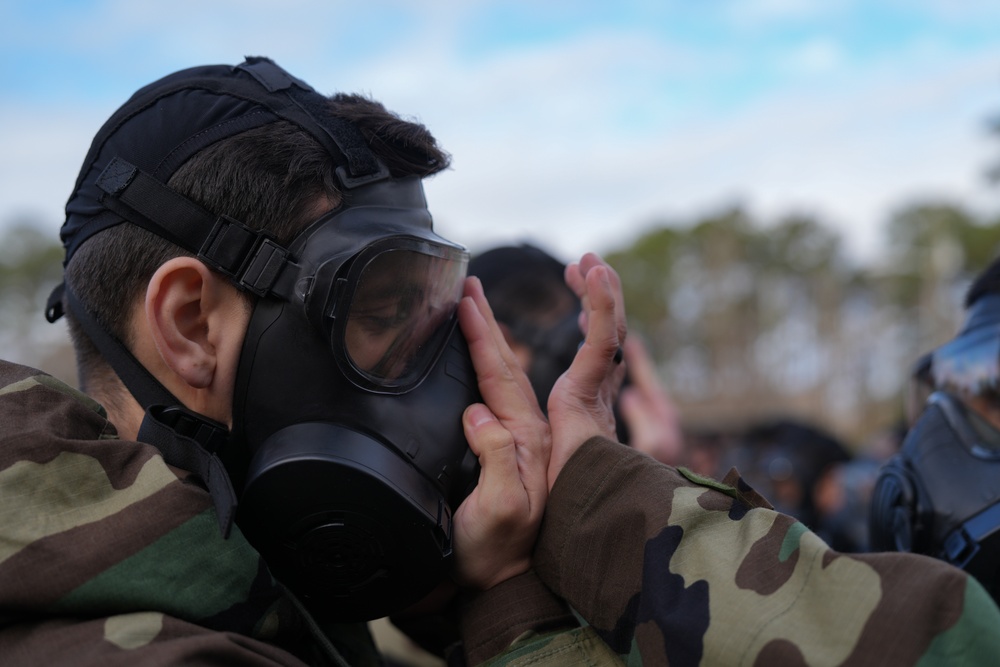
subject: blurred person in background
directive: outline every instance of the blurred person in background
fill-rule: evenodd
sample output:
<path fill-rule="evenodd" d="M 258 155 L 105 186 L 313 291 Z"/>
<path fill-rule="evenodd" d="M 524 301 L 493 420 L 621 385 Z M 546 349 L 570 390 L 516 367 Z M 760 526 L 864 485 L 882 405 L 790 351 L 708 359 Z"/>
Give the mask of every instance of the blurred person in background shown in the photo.
<path fill-rule="evenodd" d="M 684 434 L 684 466 L 702 476 L 721 479 L 729 468 L 723 470 L 723 465 L 727 463 L 730 452 L 734 446 L 735 436 L 727 430 L 703 428 L 685 429 Z"/>
<path fill-rule="evenodd" d="M 873 483 L 877 465 L 854 459 L 849 449 L 837 438 L 816 425 L 798 419 L 776 419 L 752 426 L 740 438 L 733 453 L 733 464 L 741 471 L 748 482 L 774 505 L 775 509 L 798 519 L 813 530 L 838 552 L 858 552 L 867 550 L 867 488 Z"/>
<path fill-rule="evenodd" d="M 816 532 L 833 548 L 842 552 L 866 552 L 871 550 L 868 523 L 872 494 L 881 464 L 880 460 L 867 456 L 854 456 L 850 460 L 833 465 L 813 491 L 813 495 L 817 516 Z"/>
<path fill-rule="evenodd" d="M 532 244 L 493 248 L 474 257 L 469 263 L 469 275 L 478 277 L 504 335 L 528 376 L 543 411 L 552 387 L 569 366 L 583 340 L 579 324 L 581 303 L 564 279 L 566 265 L 551 255 Z M 656 374 L 655 364 L 643 342 L 634 333 L 624 342 L 623 353 L 627 369 L 627 378 L 619 396 L 616 412 L 619 440 L 664 463 L 678 466 L 684 460 L 684 439 L 677 410 Z"/>
<path fill-rule="evenodd" d="M 870 519 L 871 540 L 873 549 L 926 554 L 950 562 L 975 576 L 996 600 L 1000 600 L 1000 257 L 978 275 L 965 296 L 965 320 L 955 338 L 921 358 L 915 365 L 907 405 L 911 426 L 898 453 L 881 469 L 873 495 Z"/>

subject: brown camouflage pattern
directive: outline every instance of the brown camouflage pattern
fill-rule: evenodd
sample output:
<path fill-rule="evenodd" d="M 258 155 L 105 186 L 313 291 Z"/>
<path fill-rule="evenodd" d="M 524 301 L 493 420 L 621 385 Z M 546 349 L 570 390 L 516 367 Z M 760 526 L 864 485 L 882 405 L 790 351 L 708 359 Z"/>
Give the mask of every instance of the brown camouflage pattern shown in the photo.
<path fill-rule="evenodd" d="M 866 665 L 1000 665 L 1000 612 L 976 580 L 944 562 L 908 553 L 838 554 L 796 520 L 774 511 L 733 472 L 721 483 L 663 465 L 618 444 L 597 439 L 587 442 L 568 464 L 554 487 L 536 551 L 535 567 L 541 579 L 570 605 L 628 665 L 706 666 L 825 665 L 851 667 Z"/>
<path fill-rule="evenodd" d="M 489 653 L 475 658 L 496 665 L 748 665 L 1000 665 L 1000 612 L 976 581 L 940 561 L 903 554 L 838 555 L 792 518 L 776 513 L 734 473 L 721 483 L 664 466 L 617 444 L 594 439 L 572 458 L 554 488 L 536 550 L 534 583 L 524 577 L 505 586 L 510 599 L 490 590 L 476 603 L 496 616 L 490 623 L 475 618 L 465 638 Z M 364 627 L 317 624 L 271 577 L 259 556 L 236 530 L 228 541 L 221 540 L 209 495 L 184 472 L 167 466 L 153 447 L 119 440 L 101 407 L 82 394 L 33 369 L 0 362 L 0 665 L 333 664 L 374 665 L 380 661 Z M 577 624 L 558 598 L 568 601 L 583 624 Z"/>
<path fill-rule="evenodd" d="M 120 440 L 102 407 L 85 395 L 36 370 L 0 361 L 0 665 L 281 665 L 378 665 L 383 663 L 364 624 L 327 624 L 305 612 L 271 576 L 257 553 L 236 528 L 228 540 L 222 540 L 209 494 L 184 471 L 167 466 L 153 446 Z M 517 599 L 504 610 L 493 590 L 475 598 L 484 609 L 502 609 L 499 620 L 471 622 L 463 629 L 470 644 L 485 649 L 486 657 L 503 651 L 519 634 L 522 638 L 503 654 L 519 660 L 543 643 L 556 642 L 552 649 L 538 649 L 533 660 L 538 664 L 581 664 L 559 660 L 572 655 L 601 655 L 599 665 L 619 662 L 590 630 L 581 631 L 571 613 L 538 582 L 520 578 L 505 589 Z M 521 631 L 525 628 L 556 628 L 552 634 Z"/>
<path fill-rule="evenodd" d="M 338 643 L 339 654 L 270 575 L 263 562 L 238 531 L 228 540 L 221 539 L 209 494 L 182 471 L 168 467 L 152 446 L 119 440 L 103 409 L 88 397 L 33 369 L 0 361 L 0 665 L 100 665 L 233 664 L 266 665 L 343 664 L 342 656 L 357 664 L 378 664 L 370 638 Z M 330 626 L 330 637 L 343 630 Z"/>

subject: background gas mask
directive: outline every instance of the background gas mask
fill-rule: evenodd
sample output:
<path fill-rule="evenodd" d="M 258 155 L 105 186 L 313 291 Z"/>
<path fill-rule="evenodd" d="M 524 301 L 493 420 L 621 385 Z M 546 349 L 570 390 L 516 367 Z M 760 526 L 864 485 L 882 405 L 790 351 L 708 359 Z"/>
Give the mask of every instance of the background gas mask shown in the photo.
<path fill-rule="evenodd" d="M 205 66 L 174 73 L 138 91 L 97 133 L 69 202 L 62 232 L 67 260 L 88 237 L 117 224 L 135 224 L 177 244 L 256 299 L 237 370 L 232 431 L 184 407 L 106 330 L 68 288 L 60 285 L 50 297 L 47 315 L 54 322 L 66 305 L 146 413 L 137 438 L 158 448 L 168 463 L 191 472 L 211 493 L 223 535 L 228 536 L 234 519 L 281 582 L 327 619 L 356 621 L 387 615 L 419 600 L 447 576 L 452 550 L 452 514 L 477 481 L 479 466 L 463 435 L 462 412 L 479 399 L 474 369 L 455 317 L 467 265 L 466 250 L 434 234 L 419 177 L 393 178 L 354 125 L 328 113 L 327 99 L 266 58 L 250 58 L 239 66 Z M 183 162 L 217 141 L 280 120 L 293 122 L 325 148 L 334 163 L 343 205 L 316 220 L 285 248 L 263 233 L 225 216 L 215 215 L 166 185 Z"/>
<path fill-rule="evenodd" d="M 973 574 L 995 598 L 1000 602 L 1000 430 L 997 419 L 1000 414 L 1000 296 L 990 295 L 978 299 L 971 307 L 965 325 L 956 338 L 931 353 L 917 364 L 914 380 L 917 397 L 910 405 L 925 405 L 904 440 L 900 452 L 881 469 L 873 494 L 870 521 L 872 549 L 923 553 L 949 562 Z M 922 403 L 919 394 L 929 395 Z"/>

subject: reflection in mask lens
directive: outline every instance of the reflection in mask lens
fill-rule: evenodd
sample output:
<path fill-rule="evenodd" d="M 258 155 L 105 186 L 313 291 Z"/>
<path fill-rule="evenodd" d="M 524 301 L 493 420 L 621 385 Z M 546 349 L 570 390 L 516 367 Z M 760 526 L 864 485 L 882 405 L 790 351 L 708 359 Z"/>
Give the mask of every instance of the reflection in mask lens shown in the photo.
<path fill-rule="evenodd" d="M 352 300 L 345 331 L 346 354 L 357 368 L 376 381 L 399 382 L 418 374 L 433 360 L 437 337 L 445 334 L 462 293 L 465 266 L 463 262 L 407 250 L 396 249 L 384 252 L 374 257 L 363 269 Z"/>

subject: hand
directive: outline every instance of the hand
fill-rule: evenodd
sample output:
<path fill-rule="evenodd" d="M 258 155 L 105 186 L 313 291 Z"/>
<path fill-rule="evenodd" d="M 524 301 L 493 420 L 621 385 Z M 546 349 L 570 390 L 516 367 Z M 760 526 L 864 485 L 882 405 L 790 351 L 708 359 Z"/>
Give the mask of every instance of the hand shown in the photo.
<path fill-rule="evenodd" d="M 582 301 L 581 327 L 585 334 L 585 339 L 570 367 L 556 382 L 548 399 L 548 412 L 552 436 L 552 450 L 547 477 L 550 490 L 567 461 L 584 442 L 595 435 L 616 439 L 613 407 L 624 377 L 625 368 L 615 357 L 626 336 L 624 304 L 620 280 L 616 272 L 596 255 L 588 252 L 579 262 L 566 266 L 566 281 Z"/>
<path fill-rule="evenodd" d="M 683 437 L 676 408 L 656 375 L 655 366 L 644 343 L 638 338 L 630 337 L 624 345 L 624 357 L 631 383 L 622 388 L 618 402 L 620 413 L 628 428 L 630 446 L 664 463 L 675 465 L 680 462 L 683 452 Z"/>
<path fill-rule="evenodd" d="M 456 580 L 462 585 L 483 590 L 528 570 L 547 495 L 546 473 L 551 447 L 550 430 L 527 378 L 506 342 L 487 302 L 478 279 L 469 277 L 459 309 L 459 322 L 468 343 L 485 404 L 473 404 L 466 409 L 463 419 L 466 437 L 481 466 L 478 485 L 457 510 L 455 516 Z"/>

